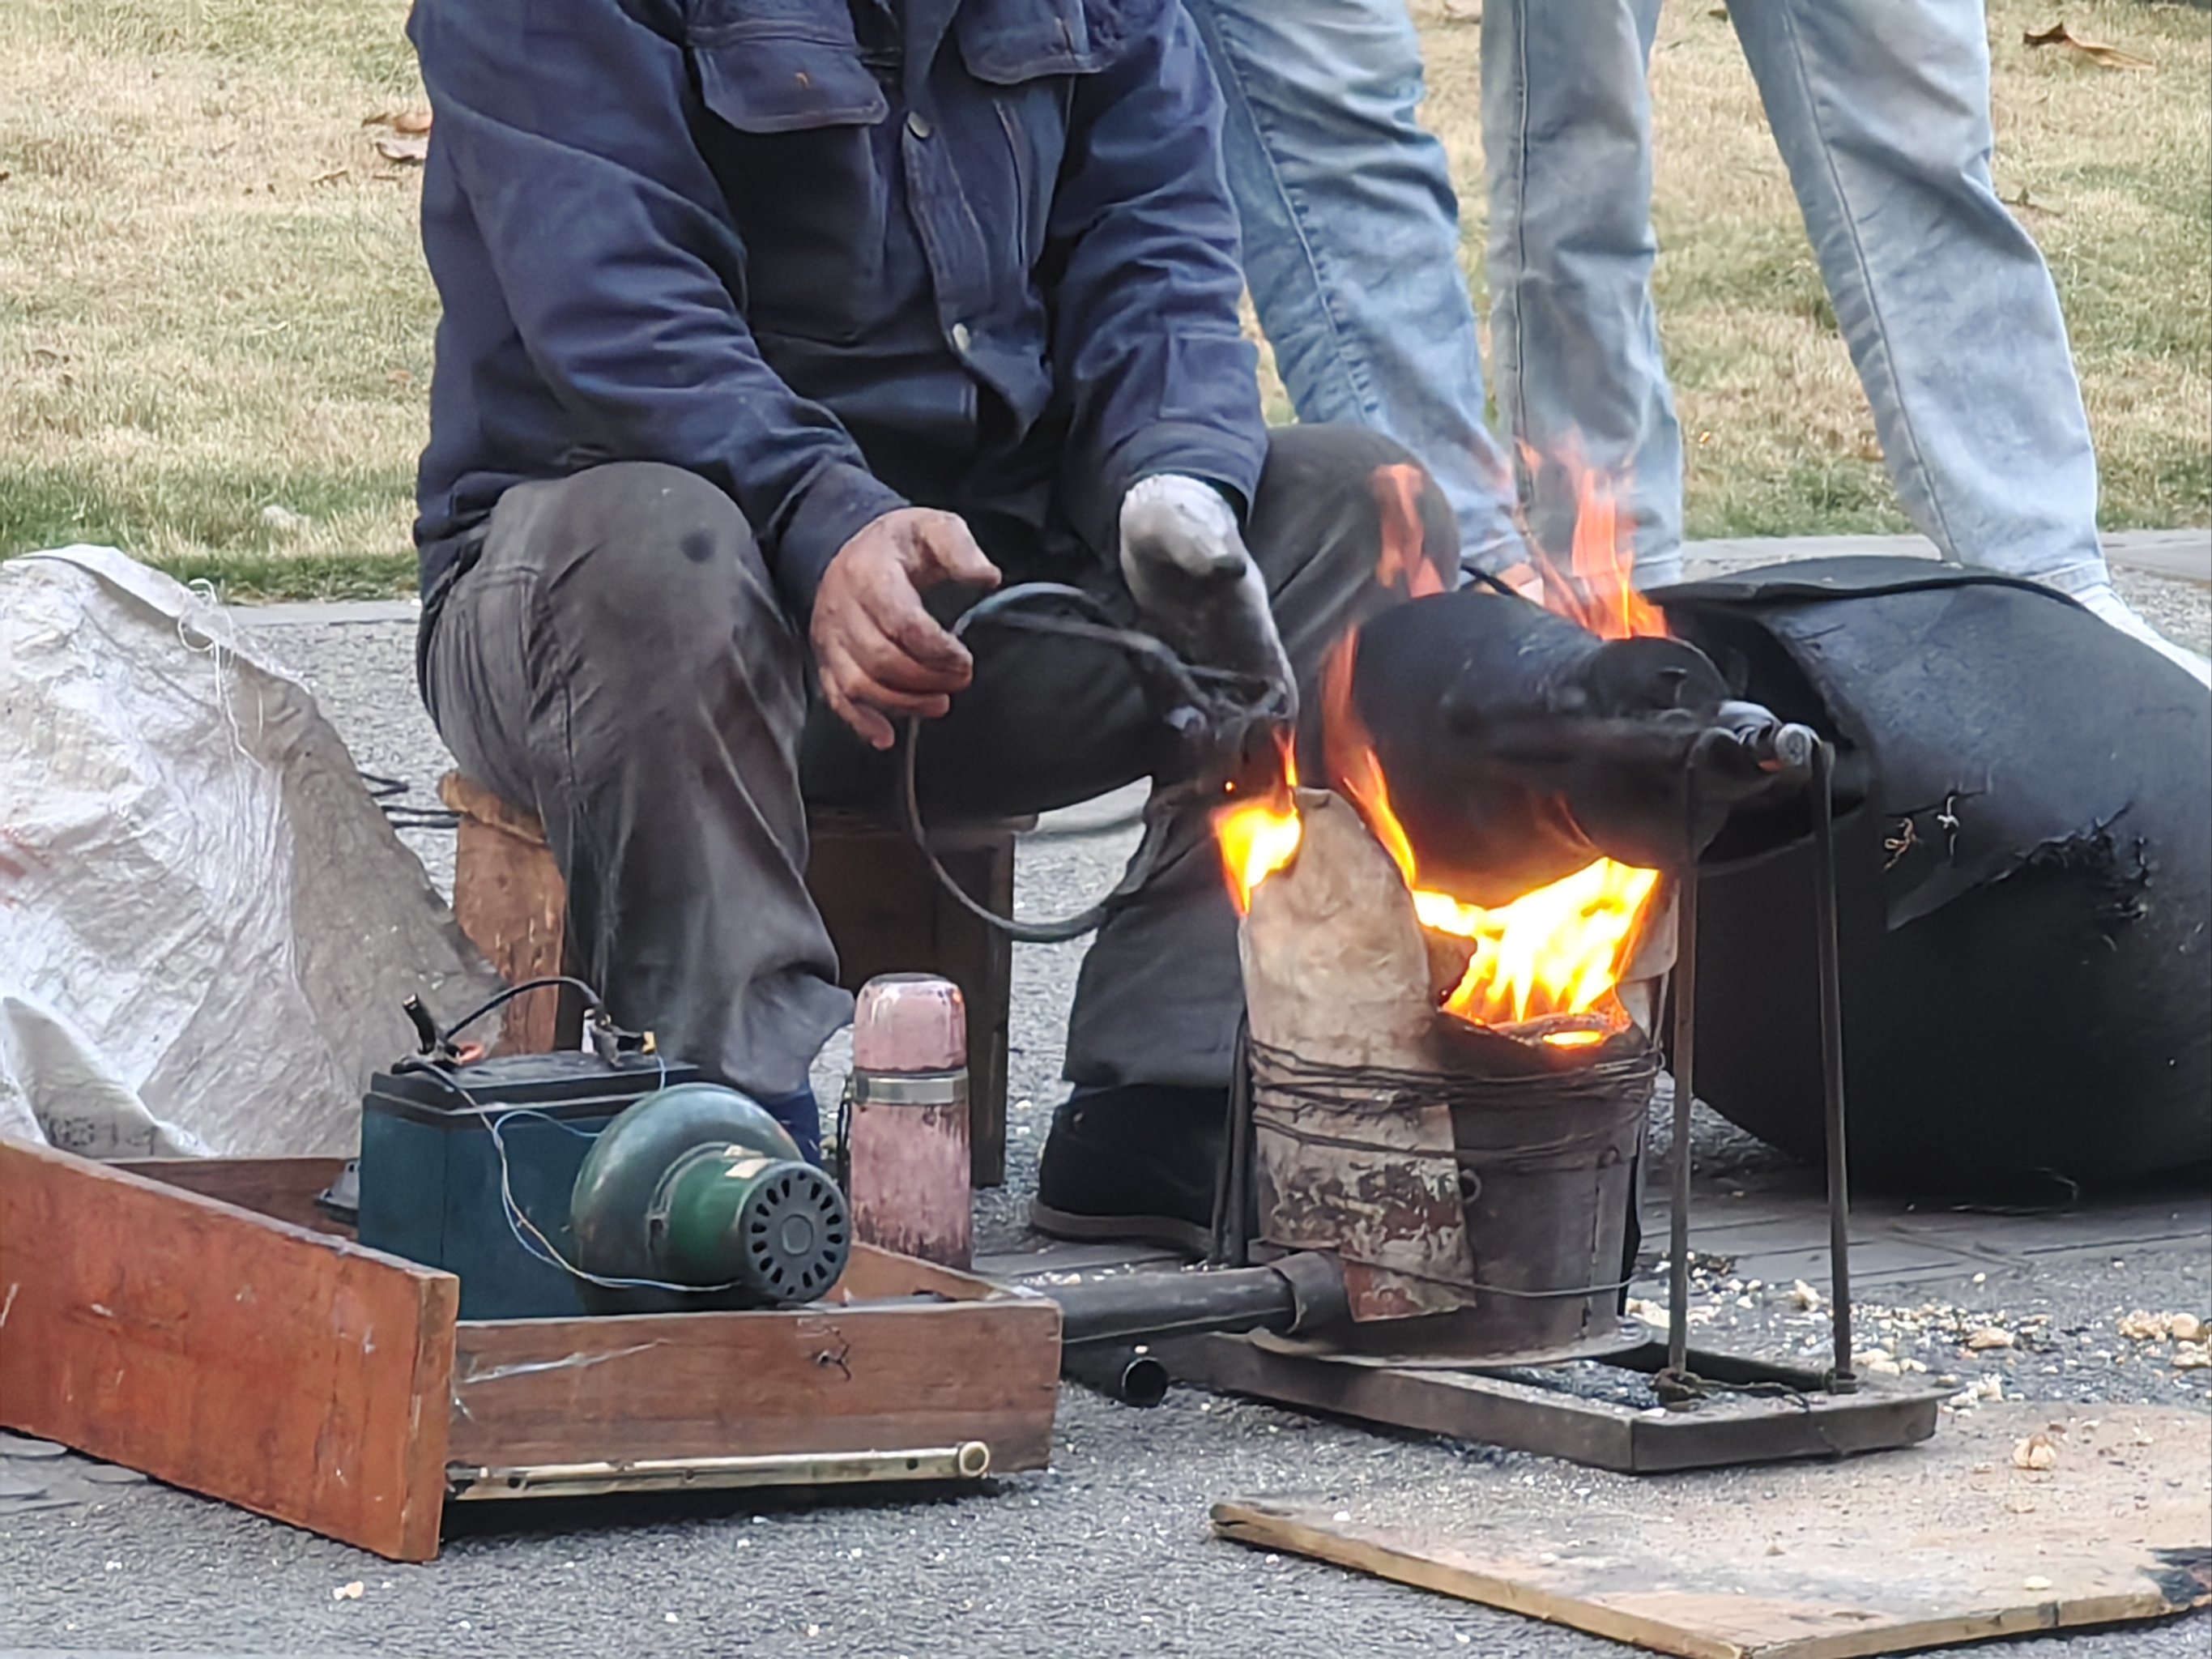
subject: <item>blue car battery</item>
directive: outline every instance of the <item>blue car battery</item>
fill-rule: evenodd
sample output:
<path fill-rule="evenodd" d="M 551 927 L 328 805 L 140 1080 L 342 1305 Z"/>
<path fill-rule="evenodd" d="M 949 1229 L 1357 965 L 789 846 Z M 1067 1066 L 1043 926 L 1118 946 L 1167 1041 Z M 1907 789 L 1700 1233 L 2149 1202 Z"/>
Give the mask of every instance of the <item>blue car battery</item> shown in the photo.
<path fill-rule="evenodd" d="M 459 1276 L 460 1316 L 469 1319 L 572 1316 L 586 1312 L 575 1277 L 558 1262 L 574 1260 L 568 1209 L 576 1176 L 599 1132 L 630 1104 L 665 1086 L 700 1080 L 697 1069 L 648 1054 L 626 1054 L 611 1061 L 590 1052 L 506 1056 L 464 1065 L 410 1064 L 374 1075 L 363 1102 L 357 1231 L 359 1243 Z"/>

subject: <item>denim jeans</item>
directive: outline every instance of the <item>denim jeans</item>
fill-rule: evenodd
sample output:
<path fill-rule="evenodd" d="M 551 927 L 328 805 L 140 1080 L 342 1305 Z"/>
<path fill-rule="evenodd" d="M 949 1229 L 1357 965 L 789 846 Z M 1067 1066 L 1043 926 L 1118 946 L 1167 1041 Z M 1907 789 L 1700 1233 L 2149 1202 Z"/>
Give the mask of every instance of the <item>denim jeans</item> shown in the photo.
<path fill-rule="evenodd" d="M 2078 592 L 2107 579 L 2095 534 L 2096 465 L 2056 289 L 2036 246 L 1998 199 L 1990 179 L 1990 64 L 1983 9 L 1965 0 L 1738 0 L 1729 11 L 1757 82 L 1905 511 L 1945 554 Z M 1229 97 L 1228 167 L 1247 237 L 1248 280 L 1300 417 L 1367 420 L 1428 459 L 1459 512 L 1472 562 L 1510 562 L 1499 449 L 1483 430 L 1481 374 L 1454 252 L 1454 205 L 1441 149 L 1413 122 L 1421 71 L 1404 0 L 1190 0 Z M 1485 0 L 1482 106 L 1488 170 L 1493 365 L 1499 410 L 1522 454 L 1579 459 L 1621 481 L 1644 586 L 1679 575 L 1682 519 L 1681 443 L 1650 299 L 1650 112 L 1646 74 L 1659 0 Z M 1514 483 L 1539 544 L 1561 551 L 1574 504 L 1563 475 L 1519 465 Z"/>
<path fill-rule="evenodd" d="M 1457 205 L 1443 149 L 1414 119 L 1423 86 L 1419 42 L 1402 0 L 1188 0 L 1226 97 L 1225 167 L 1242 222 L 1248 286 L 1299 421 L 1363 423 L 1396 439 L 1424 460 L 1459 520 L 1464 565 L 1497 570 L 1524 556 L 1513 519 L 1511 468 L 1486 421 L 1477 325 L 1457 259 Z"/>

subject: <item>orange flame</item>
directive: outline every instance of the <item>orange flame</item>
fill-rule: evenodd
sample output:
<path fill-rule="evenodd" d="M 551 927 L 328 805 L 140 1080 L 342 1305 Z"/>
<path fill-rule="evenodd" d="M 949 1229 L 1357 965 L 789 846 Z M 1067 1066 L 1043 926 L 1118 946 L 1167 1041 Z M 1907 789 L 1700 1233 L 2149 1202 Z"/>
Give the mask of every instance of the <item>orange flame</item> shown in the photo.
<path fill-rule="evenodd" d="M 1376 584 L 1417 599 L 1446 592 L 1445 580 L 1425 556 L 1425 534 L 1419 514 L 1419 499 L 1428 480 L 1422 468 L 1410 464 L 1394 464 L 1376 468 L 1370 482 L 1380 512 L 1380 547 L 1376 572 Z"/>
<path fill-rule="evenodd" d="M 1354 631 L 1331 647 L 1322 674 L 1324 743 L 1328 775 L 1397 866 L 1412 895 L 1417 920 L 1426 931 L 1472 941 L 1473 953 L 1460 982 L 1443 1001 L 1444 1011 L 1476 1024 L 1509 1024 L 1553 1016 L 1596 1015 L 1595 1027 L 1547 1032 L 1543 1040 L 1565 1048 L 1595 1042 L 1627 1018 L 1613 993 L 1636 941 L 1646 907 L 1657 884 L 1657 872 L 1601 858 L 1582 870 L 1502 906 L 1485 908 L 1421 885 L 1414 849 L 1391 805 L 1386 777 L 1351 696 L 1358 640 Z M 1295 855 L 1302 827 L 1286 792 L 1269 801 L 1224 809 L 1215 820 L 1232 894 L 1244 914 L 1257 887 Z"/>
<path fill-rule="evenodd" d="M 1614 994 L 1658 883 L 1657 872 L 1601 858 L 1577 872 L 1501 906 L 1481 908 L 1420 884 L 1415 850 L 1394 811 L 1382 764 L 1352 697 L 1358 638 L 1355 629 L 1337 641 L 1324 660 L 1321 678 L 1324 762 L 1332 786 L 1354 805 L 1407 882 L 1419 926 L 1429 932 L 1472 942 L 1468 967 L 1443 1004 L 1444 1011 L 1475 1024 L 1505 1025 L 1556 1017 L 1583 1017 L 1576 1025 L 1545 1030 L 1542 1041 L 1565 1048 L 1595 1044 L 1628 1018 Z M 1623 526 L 1613 480 L 1571 458 L 1577 507 L 1568 572 L 1538 551 L 1523 574 L 1546 607 L 1605 639 L 1668 635 L 1664 617 L 1634 589 L 1632 547 Z M 1292 793 L 1297 782 L 1294 757 L 1285 746 L 1282 783 L 1267 799 L 1224 806 L 1213 817 L 1228 884 L 1240 914 L 1247 913 L 1257 888 L 1295 858 L 1303 834 Z M 1413 599 L 1445 592 L 1445 579 L 1427 559 L 1419 505 L 1426 477 L 1418 466 L 1395 465 L 1376 468 L 1370 479 L 1382 518 L 1376 583 Z"/>
<path fill-rule="evenodd" d="M 1296 809 L 1292 792 L 1298 787 L 1295 753 L 1286 741 L 1280 747 L 1283 768 L 1282 782 L 1268 799 L 1218 808 L 1213 815 L 1214 829 L 1230 889 L 1240 916 L 1249 912 L 1252 895 L 1267 878 L 1288 865 L 1296 854 L 1302 839 L 1302 823 Z"/>
<path fill-rule="evenodd" d="M 1614 482 L 1604 473 L 1571 456 L 1562 463 L 1573 478 L 1577 507 L 1570 549 L 1570 572 L 1562 572 L 1550 557 L 1531 547 L 1531 561 L 1545 607 L 1608 641 L 1643 636 L 1670 636 L 1662 612 L 1645 600 L 1633 585 L 1633 541 L 1621 520 Z M 1536 458 L 1524 451 L 1533 471 Z"/>

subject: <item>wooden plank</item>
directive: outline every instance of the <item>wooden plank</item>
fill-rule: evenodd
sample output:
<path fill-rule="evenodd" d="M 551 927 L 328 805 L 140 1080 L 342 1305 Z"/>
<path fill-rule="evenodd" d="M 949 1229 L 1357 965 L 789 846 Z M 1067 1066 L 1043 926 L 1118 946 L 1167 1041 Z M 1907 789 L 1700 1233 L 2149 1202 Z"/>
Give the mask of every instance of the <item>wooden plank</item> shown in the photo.
<path fill-rule="evenodd" d="M 0 1423 L 399 1560 L 434 1556 L 444 1493 L 446 1425 L 458 1299 L 456 1279 L 169 1185 L 41 1146 L 0 1141 Z"/>
<path fill-rule="evenodd" d="M 1217 1533 L 1260 1548 L 1292 1551 L 1373 1574 L 1692 1659 L 1853 1659 L 2031 1632 L 2161 1618 L 2212 1603 L 2212 1509 L 2204 1499 L 2212 1460 L 2212 1419 L 2199 1412 L 2136 1407 L 2080 1407 L 2017 1403 L 1982 1407 L 1920 1448 L 1841 1464 L 1718 1472 L 1653 1483 L 1596 1474 L 1524 1485 L 1496 1469 L 1423 1489 L 1218 1504 L 1212 1511 Z M 2057 1448 L 2057 1465 L 2041 1471 L 2015 1467 L 2012 1447 L 2039 1431 Z"/>
<path fill-rule="evenodd" d="M 337 1158 L 180 1158 L 126 1161 L 107 1165 L 321 1233 L 350 1238 L 355 1230 L 320 1209 L 313 1200 L 339 1176 L 346 1160 Z"/>
<path fill-rule="evenodd" d="M 931 1298 L 775 1311 L 460 1322 L 453 1381 L 450 1457 L 471 1466 L 889 1449 L 984 1441 L 1000 1472 L 1044 1467 L 1049 1455 L 1060 1359 L 1058 1307 L 1041 1297 L 1007 1297 L 963 1275 L 923 1264 L 872 1261 L 863 1254 L 854 1273 L 860 1288 L 916 1290 Z"/>

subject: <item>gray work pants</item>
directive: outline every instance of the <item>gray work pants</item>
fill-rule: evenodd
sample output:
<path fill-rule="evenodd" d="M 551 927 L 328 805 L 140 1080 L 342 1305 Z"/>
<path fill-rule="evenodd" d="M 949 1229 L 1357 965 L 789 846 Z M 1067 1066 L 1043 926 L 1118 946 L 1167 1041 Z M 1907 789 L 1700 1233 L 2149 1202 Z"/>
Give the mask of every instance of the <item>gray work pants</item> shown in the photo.
<path fill-rule="evenodd" d="M 667 1051 L 744 1090 L 773 1096 L 799 1089 L 823 1041 L 850 1018 L 829 938 L 805 889 L 805 801 L 890 811 L 893 765 L 836 723 L 812 694 L 809 645 L 778 595 L 750 529 L 729 498 L 694 474 L 660 464 L 617 463 L 507 490 L 491 516 L 479 556 L 425 624 L 422 687 L 431 716 L 467 775 L 539 816 L 568 884 L 570 939 L 617 1021 L 655 1031 Z M 1082 800 L 1150 775 L 1167 742 L 1119 653 L 1061 639 L 981 628 L 971 637 L 976 677 L 945 718 L 926 726 L 920 763 L 926 810 L 933 819 L 1031 813 Z M 1068 1037 L 1066 1075 L 1080 1083 L 1225 1084 L 1241 998 L 1233 915 L 1204 815 L 1179 824 L 1153 880 L 1100 930 L 1082 970 Z M 1359 428 L 1313 426 L 1277 432 L 1247 527 L 1310 712 L 1321 657 L 1344 629 L 1400 597 L 1375 581 L 1384 515 L 1375 471 L 1411 459 L 1392 441 Z M 1007 579 L 1077 581 L 1130 616 L 1129 601 L 1108 560 L 1054 558 L 985 541 Z M 1431 484 L 1419 500 L 1419 556 L 1450 583 L 1458 551 L 1451 510 Z"/>

